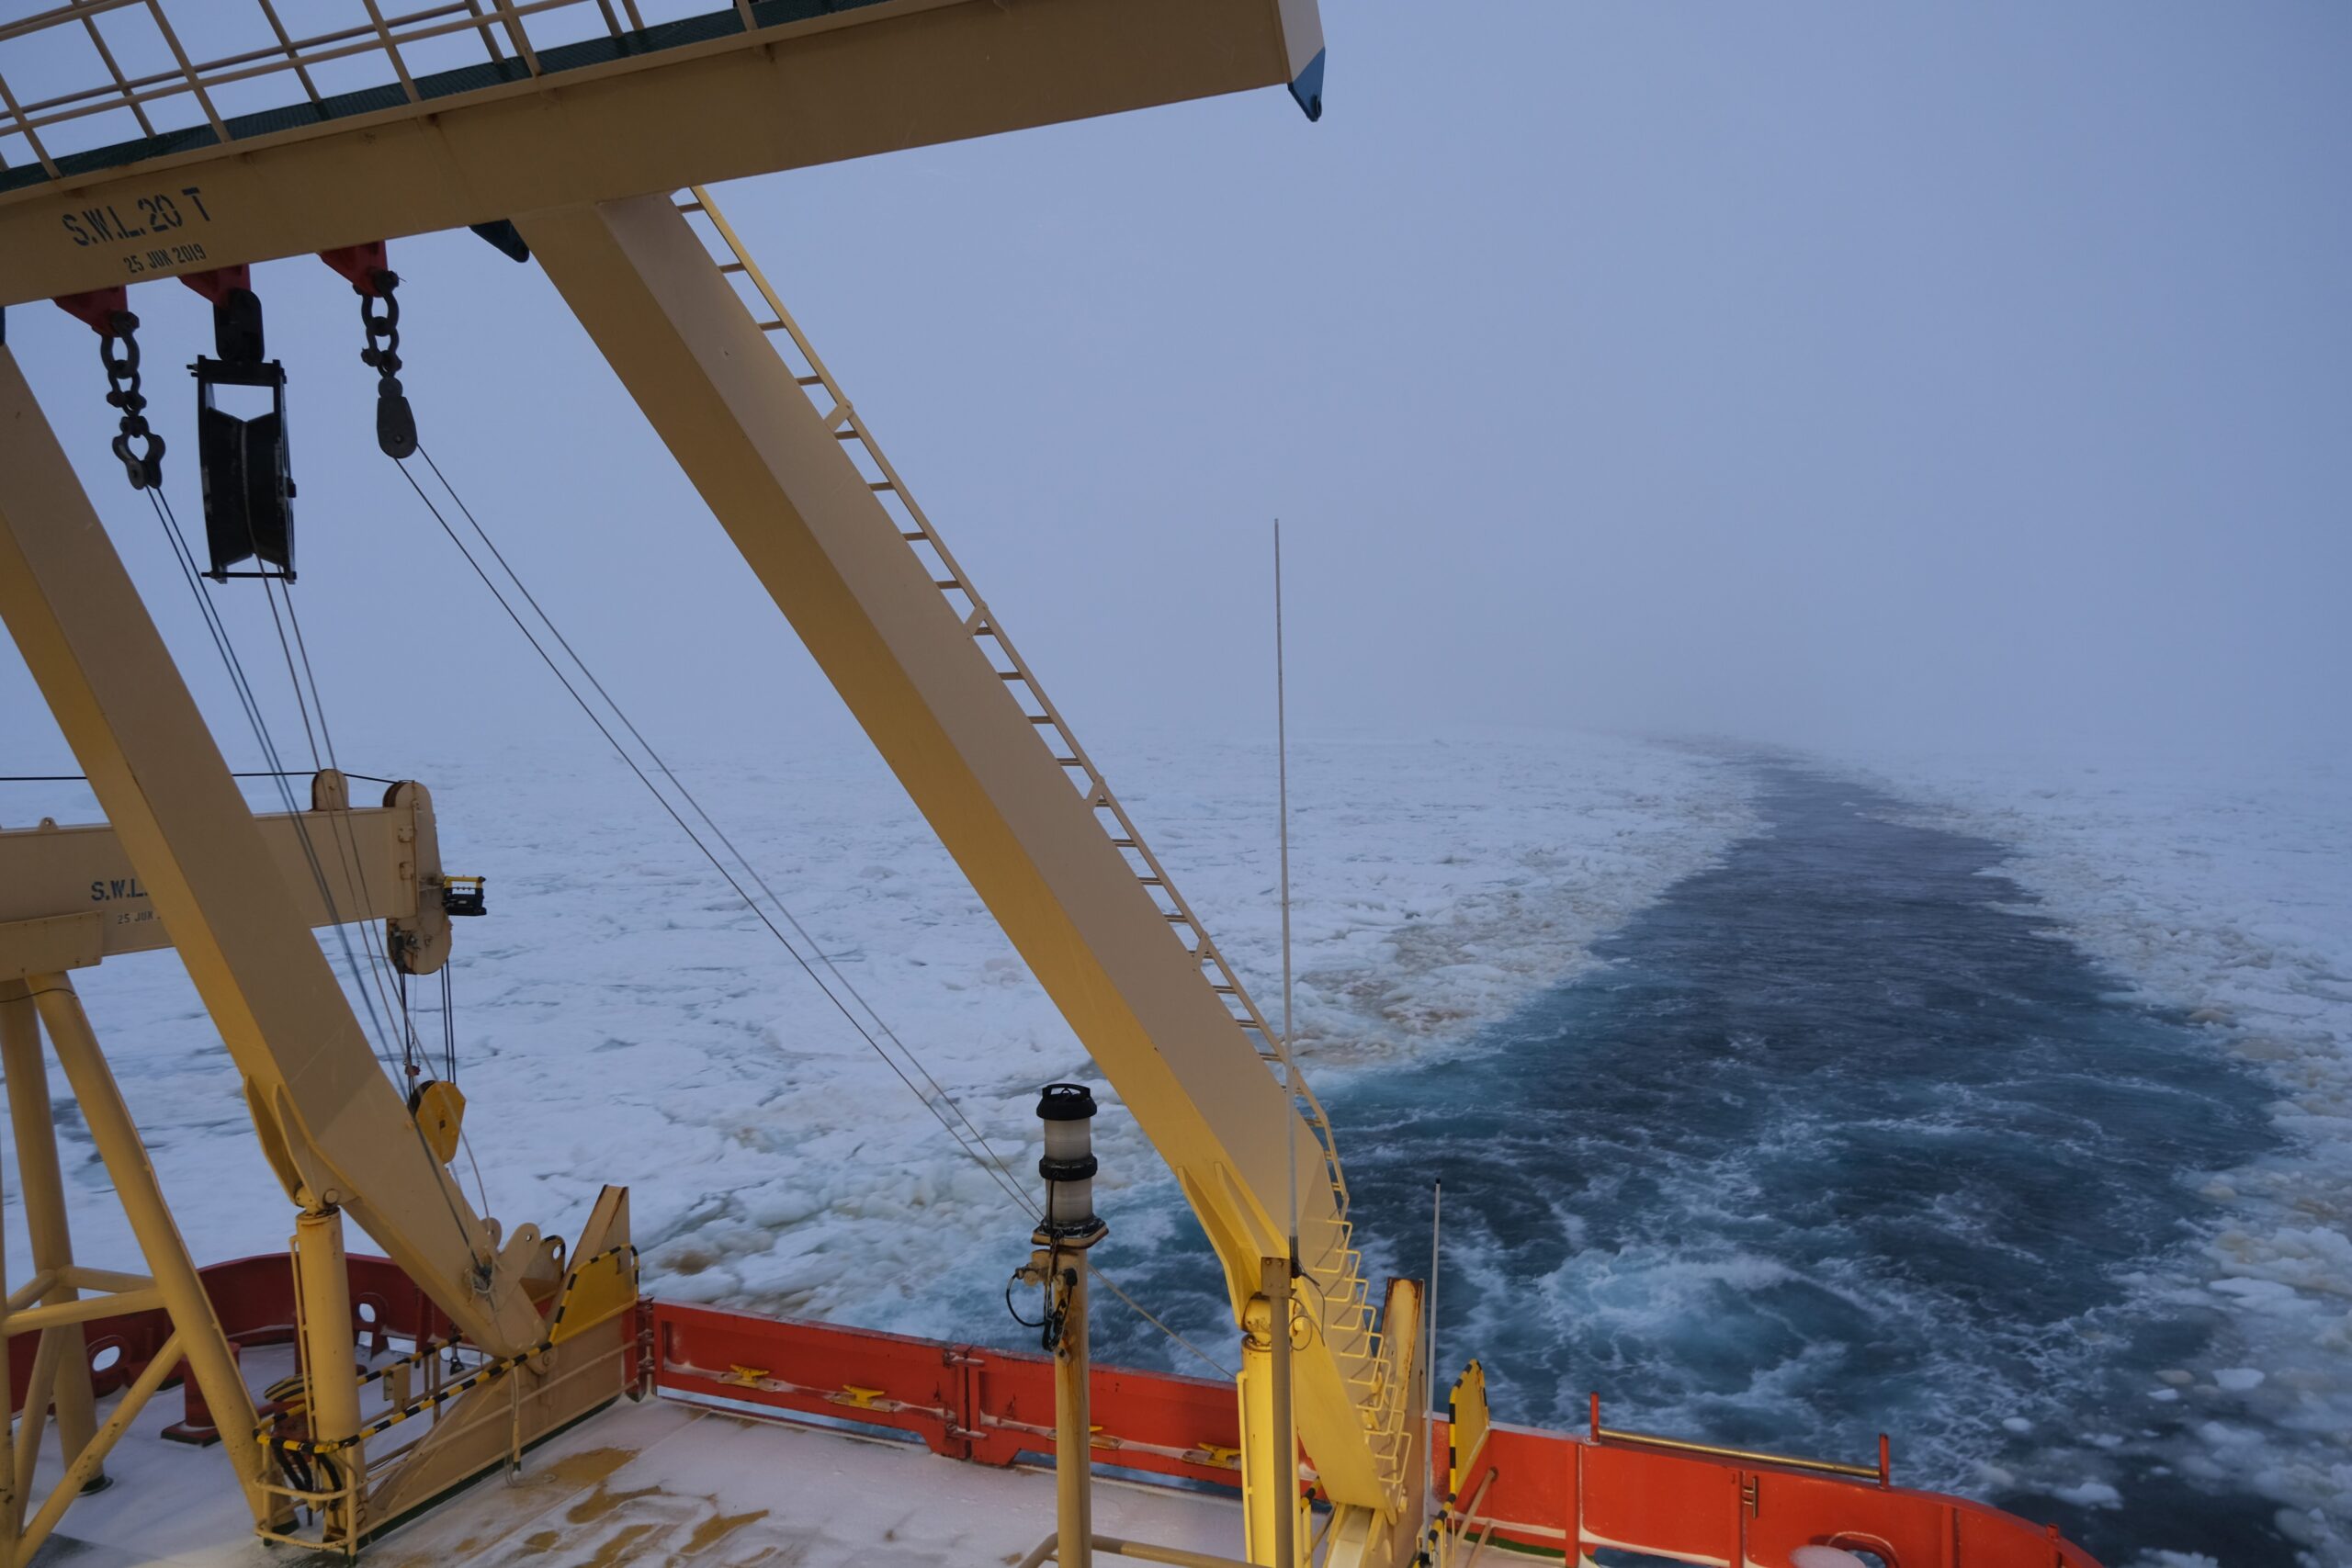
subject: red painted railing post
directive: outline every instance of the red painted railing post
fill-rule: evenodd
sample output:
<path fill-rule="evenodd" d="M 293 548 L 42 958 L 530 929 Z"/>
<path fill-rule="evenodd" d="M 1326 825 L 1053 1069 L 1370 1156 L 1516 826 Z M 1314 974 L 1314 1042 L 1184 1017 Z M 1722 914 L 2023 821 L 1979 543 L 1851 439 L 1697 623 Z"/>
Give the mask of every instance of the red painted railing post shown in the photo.
<path fill-rule="evenodd" d="M 950 1456 L 969 1461 L 974 1456 L 974 1437 L 978 1424 L 975 1371 L 980 1353 L 978 1348 L 965 1344 L 946 1348 L 944 1358 L 950 1371 L 945 1382 L 949 1414 L 947 1434 Z"/>
<path fill-rule="evenodd" d="M 1567 1554 L 1569 1568 L 1577 1568 L 1583 1554 L 1582 1525 L 1584 1514 L 1583 1501 L 1584 1494 L 1583 1480 L 1585 1445 L 1570 1441 L 1566 1446 L 1569 1457 L 1566 1517 L 1565 1523 L 1568 1550 Z"/>

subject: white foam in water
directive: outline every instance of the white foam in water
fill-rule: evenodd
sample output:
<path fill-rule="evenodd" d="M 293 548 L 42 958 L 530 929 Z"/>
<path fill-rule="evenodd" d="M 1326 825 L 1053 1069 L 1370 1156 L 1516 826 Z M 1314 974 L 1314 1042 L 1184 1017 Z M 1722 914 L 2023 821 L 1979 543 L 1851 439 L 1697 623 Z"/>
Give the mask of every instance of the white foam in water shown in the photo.
<path fill-rule="evenodd" d="M 1004 1274 L 1025 1254 L 1028 1220 L 953 1143 L 609 756 L 546 750 L 450 766 L 360 757 L 345 744 L 350 767 L 414 773 L 434 786 L 447 868 L 489 876 L 490 918 L 460 923 L 455 981 L 469 1146 L 494 1213 L 571 1232 L 605 1179 L 629 1184 L 650 1287 L 673 1298 L 757 1306 L 949 1337 L 999 1333 Z M 1589 964 L 1589 944 L 1746 829 L 1745 781 L 1736 769 L 1681 750 L 1605 738 L 1505 735 L 1295 743 L 1293 785 L 1301 1053 L 1323 1080 L 1452 1040 Z M 1034 1185 L 1035 1087 L 1098 1074 L 887 771 L 865 753 L 758 757 L 684 770 L 688 782 L 838 964 L 985 1133 L 1024 1192 Z M 194 1253 L 209 1259 L 284 1247 L 291 1217 L 254 1145 L 233 1073 L 178 964 L 155 953 L 115 961 L 78 979 Z M 1271 1015 L 1279 1005 L 1272 754 L 1261 745 L 1098 745 L 1098 756 L 1152 843 Z M 1110 1215 L 1168 1208 L 1159 1166 L 1122 1113 L 1098 1122 L 1099 1204 Z M 67 786 L 12 785 L 0 797 L 0 821 L 95 819 L 95 806 Z M 77 1245 L 93 1266 L 128 1266 L 136 1253 L 110 1203 L 76 1204 Z M 94 1201 L 105 1176 L 68 1130 L 67 1165 Z M 20 1272 L 25 1228 L 10 1216 L 6 1237 Z"/>
<path fill-rule="evenodd" d="M 1944 756 L 1864 760 L 1921 808 L 1922 820 L 2013 844 L 2018 853 L 1999 870 L 2036 897 L 2071 939 L 2149 1001 L 2177 1010 L 2278 1087 L 2270 1116 L 2289 1148 L 2202 1186 L 2210 1208 L 2180 1277 L 2149 1280 L 2146 1288 L 2177 1304 L 2219 1312 L 2223 1325 L 2203 1365 L 2164 1375 L 2147 1397 L 2209 1414 L 2177 1460 L 2182 1472 L 2277 1499 L 2280 1529 L 2317 1563 L 2352 1562 L 2352 766 L 2338 759 L 2204 755 L 2092 764 Z M 2150 1562 L 2188 1567 L 2204 1561 L 2158 1553 Z"/>

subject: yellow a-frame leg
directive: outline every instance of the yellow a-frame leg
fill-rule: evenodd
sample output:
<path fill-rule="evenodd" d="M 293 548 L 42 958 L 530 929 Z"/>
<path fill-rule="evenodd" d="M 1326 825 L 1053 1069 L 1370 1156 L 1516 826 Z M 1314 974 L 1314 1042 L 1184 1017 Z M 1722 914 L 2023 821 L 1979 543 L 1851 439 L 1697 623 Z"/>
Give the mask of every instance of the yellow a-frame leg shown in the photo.
<path fill-rule="evenodd" d="M 347 1211 L 473 1342 L 500 1356 L 529 1348 L 541 1328 L 521 1280 L 540 1251 L 537 1226 L 509 1226 L 502 1246 L 416 1130 L 286 886 L 220 752 L 11 353 L 0 346 L 0 618 L 7 626 L 164 925 L 241 1075 L 264 1150 L 296 1207 L 328 1202 Z"/>
<path fill-rule="evenodd" d="M 4 1068 L 33 1267 L 37 1277 L 46 1275 L 54 1282 L 38 1297 L 41 1305 L 58 1305 L 74 1301 L 80 1293 L 66 1276 L 74 1264 L 51 1106 L 36 1011 L 22 985 L 0 981 L 0 1068 Z M 83 1450 L 96 1428 L 95 1405 L 84 1334 L 79 1324 L 60 1328 L 59 1374 L 53 1393 L 61 1449 L 69 1461 Z M 51 1397 L 45 1391 L 27 1390 L 28 1410 L 36 1398 Z"/>
<path fill-rule="evenodd" d="M 530 1224 L 499 1233 L 473 1210 L 386 1077 L 185 684 L 12 355 L 0 346 L 0 614 L 78 760 L 235 1063 L 265 1154 L 297 1208 L 348 1213 L 474 1344 L 495 1357 L 528 1358 L 514 1383 L 496 1390 L 498 1423 L 482 1399 L 435 1426 L 432 1451 L 401 1465 L 347 1519 L 344 1534 L 421 1506 L 538 1433 L 618 1393 L 625 1322 L 546 1352 L 544 1325 L 530 1293 L 556 1254 Z M 184 1352 L 207 1395 L 251 1512 L 266 1529 L 280 1522 L 286 1508 L 269 1491 L 251 1405 L 70 983 L 56 974 L 30 976 L 28 986 L 155 1276 L 137 1285 L 171 1311 Z M 306 1370 L 331 1382 L 353 1379 L 349 1338 L 322 1325 Z M 54 1345 L 70 1306 L 29 1308 L 15 1321 Z M 600 1248 L 626 1245 L 626 1201 L 616 1196 L 598 1235 Z M 591 1360 L 613 1367 L 609 1388 L 563 1375 Z M 45 1506 L 28 1531 L 52 1526 L 61 1507 Z M 28 1472 L 21 1451 L 11 1476 Z"/>
<path fill-rule="evenodd" d="M 0 983 L 0 1020 L 5 1020 L 12 1070 L 17 1066 L 28 1012 L 37 1009 L 151 1273 L 147 1281 L 69 1268 L 71 1277 L 116 1290 L 124 1311 L 158 1303 L 171 1315 L 174 1328 L 170 1362 L 185 1358 L 217 1421 L 221 1441 L 257 1524 L 269 1518 L 281 1506 L 261 1488 L 265 1461 L 254 1434 L 255 1410 L 193 1262 L 166 1205 L 123 1099 L 67 976 L 51 974 Z M 162 1365 L 126 1395 L 105 1427 L 65 1448 L 67 1472 L 28 1524 L 24 1522 L 34 1456 L 26 1441 L 17 1444 L 0 1555 L 9 1564 L 28 1561 L 83 1487 L 95 1478 L 107 1449 L 173 1365 Z M 37 1441 L 40 1425 L 31 1418 L 62 1352 L 80 1353 L 80 1334 L 66 1340 L 60 1326 L 45 1327 L 21 1438 Z M 32 1313 L 8 1314 L 10 1334 Z M 39 1177 L 28 1174 L 28 1209 Z M 36 1041 L 30 1050 L 34 1068 L 40 1065 Z"/>
<path fill-rule="evenodd" d="M 719 266 L 668 197 L 651 196 L 515 217 L 533 251 L 736 545 L 1181 1183 L 1225 1267 L 1237 1316 L 1262 1284 L 1262 1260 L 1285 1249 L 1289 1159 L 1315 1177 L 1296 1184 L 1306 1266 L 1337 1272 L 1348 1231 L 1314 1131 L 1296 1111 L 1098 815 L 1100 801 L 1047 743 L 983 645 L 995 633 L 976 593 L 968 614 L 951 604 L 841 444 L 850 409 L 814 409 Z M 1395 1472 L 1394 1436 L 1375 1434 L 1378 1339 L 1367 1322 L 1320 1324 L 1295 1357 L 1295 1419 L 1329 1496 L 1381 1520 L 1396 1517 L 1408 1490 Z M 1279 1447 L 1268 1441 L 1244 1461 L 1255 1474 Z M 1361 1562 L 1388 1562 L 1386 1537 Z M 1273 1494 L 1295 1486 L 1275 1474 L 1261 1482 Z"/>

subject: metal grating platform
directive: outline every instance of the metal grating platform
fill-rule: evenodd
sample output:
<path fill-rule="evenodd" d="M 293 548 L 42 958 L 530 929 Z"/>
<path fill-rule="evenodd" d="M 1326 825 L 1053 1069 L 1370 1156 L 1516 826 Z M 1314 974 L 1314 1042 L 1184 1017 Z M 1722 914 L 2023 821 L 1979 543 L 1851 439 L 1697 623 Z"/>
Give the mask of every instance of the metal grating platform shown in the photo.
<path fill-rule="evenodd" d="M 357 23 L 297 38 L 287 31 L 274 0 L 250 0 L 255 20 L 266 23 L 273 41 L 198 61 L 186 40 L 250 33 L 217 4 L 175 26 L 163 0 L 78 0 L 0 28 L 0 192 L 204 148 L 605 64 L 885 4 L 888 0 L 744 0 L 736 6 L 669 19 L 648 19 L 653 0 L 463 0 L 390 14 L 371 0 Z M 318 75 L 337 65 L 372 70 L 381 80 L 344 91 L 322 92 Z M 222 99 L 254 86 L 287 96 L 284 103 L 241 112 L 223 112 Z M 12 78 L 75 84 L 28 100 L 11 85 Z M 585 37 L 567 37 L 562 11 L 583 15 L 600 28 Z M 128 74 L 123 62 L 156 54 L 158 45 L 169 62 L 163 68 Z M 478 58 L 426 69 L 426 61 L 446 58 L 452 44 Z M 130 122 L 139 134 L 76 147 Z M 11 70 L 11 47 L 38 71 Z M 175 109 L 194 122 L 166 128 Z"/>

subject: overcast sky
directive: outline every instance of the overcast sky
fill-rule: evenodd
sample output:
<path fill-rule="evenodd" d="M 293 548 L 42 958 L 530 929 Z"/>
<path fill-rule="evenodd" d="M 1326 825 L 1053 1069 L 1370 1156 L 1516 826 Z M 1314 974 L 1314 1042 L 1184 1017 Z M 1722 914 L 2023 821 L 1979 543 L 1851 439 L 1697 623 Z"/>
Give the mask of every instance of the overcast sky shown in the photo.
<path fill-rule="evenodd" d="M 1576 726 L 1836 744 L 2336 746 L 2348 739 L 2352 562 L 2352 11 L 2340 4 L 1587 5 L 1329 0 L 1326 117 L 1310 126 L 1279 90 L 757 180 L 726 191 L 729 209 L 951 543 L 1080 728 L 1245 732 L 1270 723 L 1268 520 L 1283 518 L 1292 597 L 1293 710 L 1302 728 L 1415 731 L 1468 722 Z M 752 733 L 839 742 L 839 706 L 543 276 L 463 234 L 398 242 L 410 385 L 426 443 L 623 699 L 685 753 Z M 307 259 L 255 273 L 290 379 L 305 624 L 340 725 L 380 771 L 560 723 L 548 683 L 373 445 L 356 301 Z M 199 690 L 222 719 L 233 712 L 148 514 L 111 464 L 94 337 L 55 310 L 16 306 L 7 330 Z M 187 362 L 209 342 L 206 307 L 176 284 L 135 289 L 177 506 L 198 517 Z M 63 759 L 19 663 L 0 657 L 8 753 L 24 767 Z M 223 588 L 254 660 L 266 650 L 254 584 Z"/>

